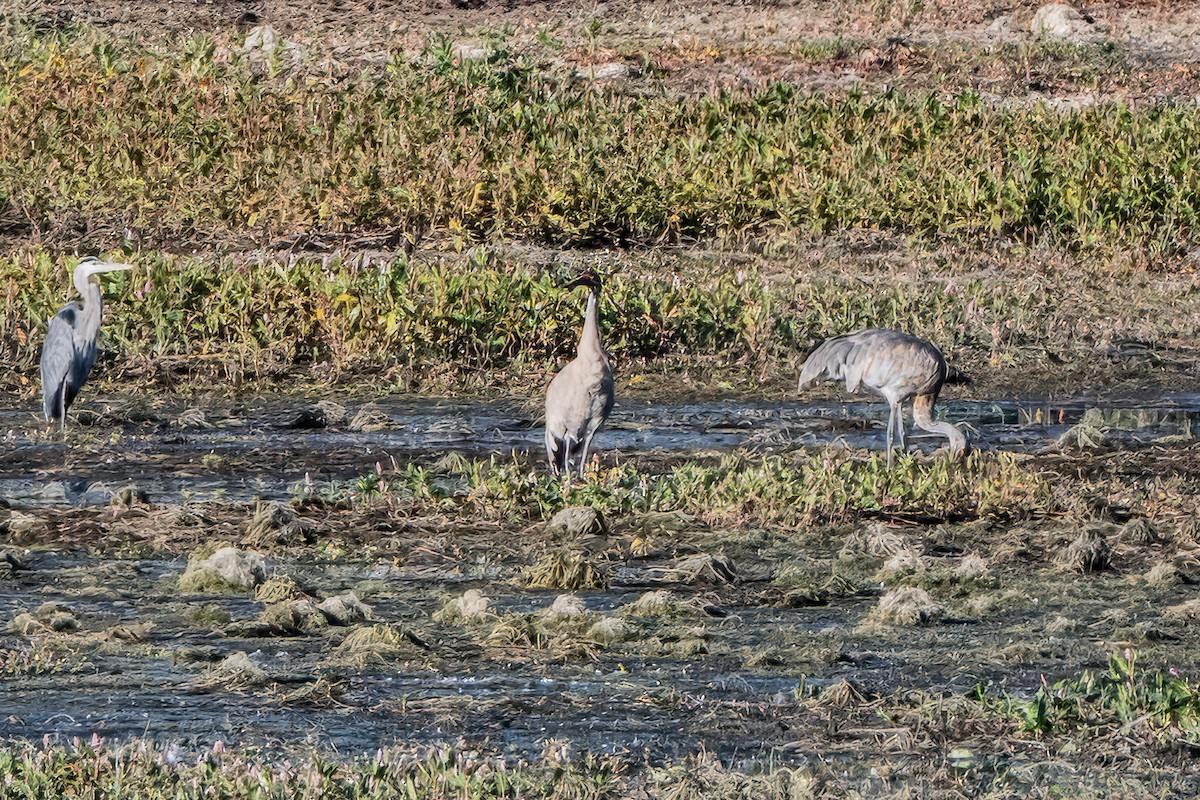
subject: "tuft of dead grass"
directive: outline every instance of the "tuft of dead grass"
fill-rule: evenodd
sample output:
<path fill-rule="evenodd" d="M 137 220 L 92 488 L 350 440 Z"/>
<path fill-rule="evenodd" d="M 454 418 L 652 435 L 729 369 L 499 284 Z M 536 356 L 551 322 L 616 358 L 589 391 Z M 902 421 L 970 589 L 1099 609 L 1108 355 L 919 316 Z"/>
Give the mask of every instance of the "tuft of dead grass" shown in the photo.
<path fill-rule="evenodd" d="M 815 702 L 819 705 L 840 708 L 850 708 L 862 706 L 867 703 L 867 698 L 864 692 L 850 680 L 845 678 L 835 681 L 824 688 L 816 695 Z"/>
<path fill-rule="evenodd" d="M 271 578 L 258 586 L 255 592 L 255 598 L 261 602 L 274 603 L 305 597 L 307 595 L 291 575 L 281 574 Z"/>
<path fill-rule="evenodd" d="M 737 572 L 732 559 L 722 553 L 715 554 L 707 553 L 697 553 L 678 558 L 670 566 L 653 568 L 649 571 L 656 579 L 685 584 L 689 584 L 701 582 L 713 584 L 724 584 L 735 583 L 738 579 Z"/>
<path fill-rule="evenodd" d="M 1151 524 L 1149 520 L 1140 517 L 1127 521 L 1118 534 L 1120 541 L 1135 545 L 1144 545 L 1156 543 L 1161 540 L 1155 526 Z"/>
<path fill-rule="evenodd" d="M 241 542 L 243 546 L 253 548 L 265 548 L 273 545 L 292 546 L 303 544 L 305 539 L 302 527 L 296 518 L 294 510 L 290 506 L 274 501 L 265 502 L 260 501 L 256 503 L 252 518 L 246 527 Z"/>
<path fill-rule="evenodd" d="M 1141 578 L 1149 586 L 1166 586 L 1178 584 L 1184 582 L 1184 577 L 1173 563 L 1165 561 L 1160 561 L 1152 566 Z"/>
<path fill-rule="evenodd" d="M 359 409 L 349 423 L 349 429 L 358 432 L 375 432 L 389 429 L 393 427 L 392 419 L 377 404 L 369 403 Z"/>
<path fill-rule="evenodd" d="M 977 582 L 986 580 L 990 575 L 990 567 L 987 559 L 977 554 L 969 553 L 963 557 L 959 564 L 955 568 L 954 573 L 959 580 L 966 582 Z"/>
<path fill-rule="evenodd" d="M 245 652 L 236 651 L 209 669 L 195 684 L 198 688 L 210 690 L 238 690 L 263 685 L 269 681 L 266 671 L 253 662 Z"/>
<path fill-rule="evenodd" d="M 1054 558 L 1055 564 L 1062 570 L 1089 574 L 1107 569 L 1111 566 L 1111 549 L 1103 532 L 1095 528 L 1085 530 Z"/>
<path fill-rule="evenodd" d="M 853 557 L 865 555 L 876 558 L 893 556 L 906 548 L 903 538 L 885 523 L 872 521 L 865 526 L 851 532 L 844 541 L 838 553 L 839 557 Z"/>
<path fill-rule="evenodd" d="M 445 624 L 470 624 L 488 621 L 496 616 L 490 612 L 490 599 L 479 590 L 474 588 L 468 590 L 459 596 L 446 599 L 442 607 L 433 614 L 433 620 Z"/>
<path fill-rule="evenodd" d="M 530 568 L 526 577 L 526 584 L 532 588 L 566 589 L 570 590 L 607 588 L 609 579 L 607 569 L 581 552 L 567 548 L 562 548 L 547 555 Z"/>
<path fill-rule="evenodd" d="M 888 592 L 881 597 L 877 606 L 868 616 L 868 621 L 906 626 L 930 624 L 943 616 L 945 612 L 944 607 L 935 601 L 925 590 L 918 587 L 899 587 Z"/>
<path fill-rule="evenodd" d="M 622 606 L 619 610 L 621 614 L 636 616 L 663 616 L 679 614 L 695 610 L 690 604 L 678 600 L 674 594 L 667 590 L 655 590 L 646 592 L 635 600 Z"/>
<path fill-rule="evenodd" d="M 891 555 L 876 574 L 876 579 L 885 583 L 892 583 L 903 578 L 922 575 L 927 571 L 928 566 L 925 560 L 919 552 L 910 548 L 903 548 Z"/>
<path fill-rule="evenodd" d="M 391 624 L 377 624 L 358 628 L 350 632 L 326 660 L 327 664 L 359 668 L 381 668 L 394 667 L 412 661 L 424 661 L 429 657 L 428 645 L 409 631 Z"/>
<path fill-rule="evenodd" d="M 1163 618 L 1171 621 L 1189 624 L 1200 622 L 1200 598 L 1196 598 L 1171 606 L 1164 610 L 1162 614 Z"/>

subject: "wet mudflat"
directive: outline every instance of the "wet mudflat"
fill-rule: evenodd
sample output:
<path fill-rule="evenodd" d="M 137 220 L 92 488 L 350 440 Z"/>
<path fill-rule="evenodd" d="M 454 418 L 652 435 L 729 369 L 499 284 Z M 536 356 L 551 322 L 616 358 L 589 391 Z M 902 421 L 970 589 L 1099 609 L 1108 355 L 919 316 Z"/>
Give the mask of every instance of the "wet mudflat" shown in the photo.
<path fill-rule="evenodd" d="M 255 399 L 244 403 L 206 405 L 204 410 L 177 403 L 150 408 L 97 404 L 100 413 L 84 412 L 84 424 L 62 435 L 42 430 L 28 409 L 0 411 L 4 468 L 0 472 L 0 493 L 16 507 L 70 507 L 107 504 L 115 487 L 132 482 L 159 503 L 288 499 L 304 481 L 350 480 L 374 468 L 434 461 L 451 451 L 474 457 L 540 456 L 544 444 L 539 411 L 510 401 L 489 403 L 432 399 L 313 404 Z M 885 439 L 887 408 L 881 401 L 798 403 L 720 401 L 680 404 L 620 403 L 598 441 L 607 463 L 679 460 L 740 449 L 755 452 L 831 446 L 880 450 Z M 1030 453 L 1046 449 L 1085 417 L 1104 430 L 1110 444 L 1137 447 L 1159 442 L 1187 443 L 1200 432 L 1200 395 L 1180 394 L 1119 401 L 977 401 L 941 403 L 942 417 L 968 427 L 974 449 Z M 928 453 L 945 444 L 941 438 L 911 430 L 912 448 Z"/>
<path fill-rule="evenodd" d="M 658 509 L 625 514 L 613 494 L 594 496 L 609 519 L 551 526 L 552 508 L 473 504 L 487 485 L 531 486 L 541 471 L 536 414 L 510 403 L 387 401 L 339 406 L 273 401 L 194 409 L 164 406 L 151 414 L 101 403 L 98 423 L 47 435 L 21 410 L 2 414 L 5 546 L 0 561 L 0 668 L 4 676 L 0 737 L 140 737 L 182 754 L 204 752 L 216 742 L 282 752 L 307 743 L 350 756 L 384 747 L 458 741 L 525 759 L 557 746 L 661 765 L 707 751 L 726 765 L 879 765 L 919 764 L 962 744 L 988 775 L 1012 774 L 1047 758 L 1048 741 L 1027 733 L 998 704 L 1029 702 L 1045 682 L 1103 668 L 1112 653 L 1136 650 L 1144 663 L 1200 675 L 1195 606 L 1200 554 L 1188 492 L 1198 470 L 1194 444 L 1200 397 L 1179 395 L 1147 403 L 948 402 L 944 416 L 969 428 L 980 460 L 1015 458 L 1059 499 L 1038 514 L 1008 509 L 917 520 L 882 503 L 872 511 L 782 524 L 755 510 L 751 492 L 743 519 Z M 885 409 L 878 403 L 724 403 L 623 405 L 599 440 L 603 473 L 576 490 L 609 490 L 627 479 L 732 457 L 745 461 L 838 451 L 860 464 L 882 445 Z M 249 580 L 220 586 L 185 575 L 227 546 Z M 914 436 L 913 475 L 934 474 L 940 442 Z M 973 697 L 974 712 L 945 711 Z"/>

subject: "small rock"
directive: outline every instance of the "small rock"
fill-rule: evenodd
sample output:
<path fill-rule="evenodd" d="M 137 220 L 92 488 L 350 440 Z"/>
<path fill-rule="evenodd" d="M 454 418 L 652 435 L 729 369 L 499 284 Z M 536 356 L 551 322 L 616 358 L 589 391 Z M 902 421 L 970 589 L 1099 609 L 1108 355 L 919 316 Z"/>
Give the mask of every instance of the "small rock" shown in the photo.
<path fill-rule="evenodd" d="M 447 600 L 443 608 L 434 614 L 435 621 L 446 623 L 462 622 L 467 623 L 483 621 L 492 616 L 489 612 L 490 600 L 477 589 L 469 589 L 461 596 Z"/>
<path fill-rule="evenodd" d="M 1093 19 L 1069 5 L 1061 3 L 1054 3 L 1040 7 L 1032 19 L 1031 30 L 1035 36 L 1043 37 L 1077 43 L 1087 43 L 1095 40 L 1098 36 Z"/>
<path fill-rule="evenodd" d="M 571 594 L 563 594 L 556 597 L 551 606 L 542 612 L 543 617 L 551 619 L 559 619 L 583 616 L 588 612 L 583 602 L 578 596 Z"/>
<path fill-rule="evenodd" d="M 547 524 L 547 531 L 561 531 L 571 536 L 580 537 L 591 535 L 607 536 L 608 528 L 601 512 L 595 508 L 583 506 L 565 508 L 558 512 Z"/>
<path fill-rule="evenodd" d="M 248 53 L 255 51 L 266 53 L 272 52 L 279 47 L 281 38 L 276 30 L 268 24 L 252 27 L 248 32 L 242 46 L 242 51 Z"/>
<path fill-rule="evenodd" d="M 628 64 L 617 62 L 611 62 L 579 67 L 576 71 L 577 77 L 598 81 L 607 81 L 628 78 L 633 74 L 633 68 Z"/>
<path fill-rule="evenodd" d="M 455 60 L 460 63 L 471 61 L 485 60 L 489 54 L 489 50 L 482 46 L 472 43 L 458 43 L 452 46 L 452 53 Z"/>
<path fill-rule="evenodd" d="M 353 591 L 329 597 L 316 606 L 326 617 L 329 623 L 338 626 L 346 626 L 365 621 L 370 617 L 371 609 L 361 601 Z"/>
<path fill-rule="evenodd" d="M 266 564 L 262 556 L 254 552 L 244 551 L 232 546 L 224 546 L 202 560 L 191 561 L 179 581 L 179 591 L 186 593 L 199 593 L 217 591 L 250 591 L 266 580 Z"/>

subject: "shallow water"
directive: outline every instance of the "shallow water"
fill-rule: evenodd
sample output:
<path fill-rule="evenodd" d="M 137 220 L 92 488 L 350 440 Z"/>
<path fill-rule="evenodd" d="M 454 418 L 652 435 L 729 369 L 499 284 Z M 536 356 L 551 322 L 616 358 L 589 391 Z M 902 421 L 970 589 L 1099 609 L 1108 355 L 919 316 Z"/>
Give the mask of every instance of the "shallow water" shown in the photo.
<path fill-rule="evenodd" d="M 6 679 L 0 737 L 66 742 L 95 733 L 118 740 L 144 736 L 192 753 L 216 742 L 268 748 L 309 743 L 354 756 L 394 742 L 433 744 L 460 737 L 524 756 L 538 752 L 547 740 L 562 737 L 580 752 L 641 754 L 655 761 L 678 758 L 703 748 L 729 761 L 764 758 L 793 739 L 772 720 L 801 712 L 794 692 L 802 682 L 818 687 L 848 677 L 861 686 L 930 686 L 966 692 L 983 673 L 966 675 L 911 661 L 901 646 L 887 645 L 876 651 L 848 652 L 830 673 L 809 681 L 793 666 L 746 667 L 745 648 L 760 642 L 802 637 L 850 635 L 866 599 L 823 608 L 793 609 L 749 605 L 730 609 L 727 617 L 696 617 L 684 626 L 702 628 L 714 651 L 686 657 L 650 657 L 627 653 L 562 661 L 548 654 L 485 652 L 465 638 L 447 638 L 428 622 L 442 595 L 464 587 L 413 577 L 390 581 L 384 593 L 368 598 L 375 616 L 410 625 L 431 643 L 430 658 L 365 669 L 331 668 L 322 662 L 348 629 L 333 628 L 301 637 L 238 638 L 211 631 L 186 619 L 188 608 L 216 605 L 236 620 L 254 620 L 264 605 L 241 596 L 176 596 L 146 589 L 183 568 L 182 559 L 130 561 L 36 552 L 0 593 L 0 620 L 49 601 L 71 609 L 81 629 L 56 641 L 78 647 L 88 660 L 64 674 L 29 675 Z M 347 590 L 373 571 L 372 565 L 272 563 L 272 570 L 289 573 L 324 594 Z M 201 685 L 209 665 L 234 652 L 244 652 L 267 673 L 269 684 L 242 689 Z M 557 592 L 520 591 L 501 581 L 488 588 L 496 613 L 545 609 Z M 579 592 L 589 610 L 604 614 L 638 597 L 642 589 L 628 585 L 605 591 Z M 335 702 L 289 702 L 287 695 L 323 677 L 337 677 L 344 692 Z M 143 642 L 102 644 L 115 624 L 148 623 Z M 937 634 L 951 648 L 978 637 L 970 625 L 944 625 Z M 79 588 L 98 583 L 119 597 L 79 597 Z M 200 649 L 205 657 L 178 660 L 176 654 Z M 0 633 L 0 645 L 22 641 Z"/>
<path fill-rule="evenodd" d="M 347 632 L 336 628 L 298 637 L 247 638 L 194 620 L 196 608 L 214 605 L 235 621 L 256 620 L 266 604 L 241 596 L 179 596 L 173 579 L 185 566 L 183 557 L 116 558 L 102 537 L 55 552 L 50 544 L 22 554 L 22 568 L 0 576 L 0 622 L 49 602 L 61 603 L 79 620 L 79 632 L 47 636 L 84 659 L 63 673 L 21 674 L 0 684 L 0 739 L 145 736 L 193 751 L 219 741 L 271 748 L 308 741 L 350 755 L 397 743 L 484 742 L 524 757 L 563 737 L 579 751 L 643 754 L 657 761 L 708 749 L 727 763 L 764 758 L 800 761 L 813 757 L 802 732 L 813 715 L 797 698 L 797 688 L 849 679 L 864 690 L 968 693 L 977 682 L 994 681 L 1020 697 L 1038 688 L 1042 669 L 1101 665 L 1115 621 L 1147 619 L 1195 594 L 1184 582 L 1147 588 L 1123 575 L 1081 576 L 1027 569 L 1004 575 L 1003 590 L 1020 587 L 1021 598 L 1002 602 L 987 620 L 949 617 L 937 625 L 882 635 L 860 627 L 882 588 L 870 586 L 823 606 L 790 608 L 768 581 L 782 559 L 806 559 L 826 579 L 836 568 L 839 542 L 819 531 L 775 531 L 768 545 L 735 532 L 688 532 L 649 556 L 628 557 L 616 567 L 609 591 L 580 593 L 591 611 L 605 615 L 662 583 L 662 570 L 679 554 L 723 551 L 738 563 L 738 583 L 676 586 L 678 596 L 720 608 L 674 624 L 660 653 L 638 649 L 647 634 L 610 652 L 565 660 L 527 646 L 505 650 L 431 621 L 445 596 L 482 587 L 498 613 L 531 613 L 549 606 L 557 592 L 524 589 L 520 572 L 544 550 L 521 524 L 475 531 L 465 522 L 440 538 L 416 528 L 378 534 L 391 539 L 376 556 L 348 553 L 326 561 L 315 546 L 300 560 L 271 560 L 271 574 L 286 573 L 320 597 L 359 589 L 378 619 L 410 627 L 430 642 L 429 657 L 378 669 L 335 668 L 323 661 Z M 116 520 L 133 526 L 142 546 L 165 517 L 137 516 L 143 509 L 89 509 L 110 503 L 112 489 L 133 482 L 158 506 L 285 498 L 299 482 L 354 478 L 379 464 L 431 461 L 450 451 L 480 456 L 540 451 L 542 433 L 534 415 L 511 403 L 393 400 L 377 403 L 389 421 L 382 431 L 292 427 L 303 407 L 295 402 L 269 401 L 206 409 L 211 428 L 177 424 L 184 407 L 157 408 L 153 417 L 115 412 L 100 423 L 46 436 L 29 410 L 0 410 L 0 498 L 35 512 L 51 527 L 80 522 L 86 536 Z M 836 445 L 882 449 L 887 407 L 857 400 L 820 403 L 710 402 L 672 405 L 628 402 L 619 407 L 595 442 L 604 460 L 663 460 L 743 449 L 764 452 Z M 1070 402 L 947 402 L 938 409 L 966 428 L 975 447 L 1026 452 L 1045 449 L 1097 403 L 1079 398 Z M 1200 428 L 1200 395 L 1176 395 L 1099 405 L 1109 440 L 1121 447 L 1178 447 L 1194 440 Z M 268 674 L 269 684 L 243 689 L 205 687 L 200 682 L 211 663 L 235 652 L 245 652 Z M 972 547 L 986 556 L 1005 533 L 986 529 L 957 547 L 924 551 L 930 564 L 952 564 Z M 188 532 L 199 541 L 240 536 L 242 509 Z M 311 702 L 288 699 L 323 676 L 337 681 L 343 694 Z M 1045 621 L 1053 615 L 1081 622 L 1076 632 L 1045 639 Z M 1193 644 L 1182 638 L 1166 645 L 1182 668 L 1195 661 Z M 1040 643 L 1027 662 L 995 653 L 1023 640 Z M 40 637 L 0 633 L 0 650 L 36 646 Z M 697 653 L 669 655 L 672 635 L 704 642 Z M 143 625 L 140 641 L 113 639 L 114 625 Z M 910 435 L 910 445 L 927 452 L 942 445 L 938 437 Z M 925 531 L 916 531 L 911 547 L 923 550 Z M 369 533 L 351 541 L 374 544 Z"/>
<path fill-rule="evenodd" d="M 159 503 L 284 499 L 301 481 L 347 480 L 379 466 L 433 460 L 448 452 L 499 457 L 543 451 L 543 434 L 535 414 L 510 403 L 393 399 L 376 403 L 389 421 L 383 430 L 356 433 L 343 425 L 320 428 L 292 427 L 305 406 L 281 401 L 206 409 L 210 428 L 175 424 L 184 407 L 158 409 L 154 420 L 122 423 L 120 413 L 94 426 L 68 428 L 66 435 L 45 434 L 30 410 L 0 410 L 0 460 L 0 496 L 18 508 L 104 505 L 114 489 L 132 482 Z M 849 402 L 787 403 L 732 401 L 674 404 L 622 402 L 596 438 L 595 448 L 606 462 L 720 453 L 740 448 L 768 451 L 832 445 L 881 450 L 885 444 L 887 408 L 883 403 L 855 399 Z M 1099 405 L 1085 398 L 1068 401 L 956 401 L 938 405 L 941 416 L 964 427 L 974 448 L 1035 452 L 1051 445 L 1091 407 L 1102 410 L 1109 440 L 1125 446 L 1184 444 L 1200 435 L 1200 395 L 1180 394 Z M 929 452 L 945 444 L 942 437 L 913 430 L 909 421 L 908 446 Z"/>

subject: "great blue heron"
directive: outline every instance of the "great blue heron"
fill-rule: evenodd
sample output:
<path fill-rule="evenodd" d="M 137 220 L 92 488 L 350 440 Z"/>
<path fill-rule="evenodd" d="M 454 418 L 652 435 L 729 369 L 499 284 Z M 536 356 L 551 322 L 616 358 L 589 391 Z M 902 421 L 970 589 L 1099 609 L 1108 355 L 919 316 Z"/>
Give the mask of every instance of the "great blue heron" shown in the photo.
<path fill-rule="evenodd" d="M 943 354 L 931 343 L 900 331 L 884 329 L 869 329 L 827 339 L 811 353 L 801 368 L 798 389 L 819 378 L 834 381 L 844 380 L 847 390 L 855 392 L 861 384 L 882 396 L 890 406 L 887 436 L 887 467 L 892 468 L 894 432 L 898 431 L 900 447 L 905 450 L 903 403 L 914 396 L 913 411 L 914 424 L 920 429 L 947 436 L 952 453 L 962 453 L 966 448 L 966 439 L 956 426 L 947 422 L 935 422 L 932 418 L 933 406 L 948 374 Z"/>
<path fill-rule="evenodd" d="M 598 318 L 598 305 L 601 288 L 601 281 L 594 273 L 586 272 L 566 287 L 588 286 L 590 290 L 576 358 L 565 366 L 552 380 L 547 390 L 545 416 L 546 420 L 545 441 L 548 460 L 554 473 L 570 472 L 572 462 L 577 462 L 578 475 L 582 477 L 592 438 L 611 412 L 614 402 L 613 372 L 607 355 L 602 346 Z"/>
<path fill-rule="evenodd" d="M 41 373 L 44 415 L 47 422 L 57 420 L 65 427 L 66 413 L 89 375 L 97 356 L 97 342 L 103 311 L 102 295 L 97 275 L 108 272 L 131 269 L 132 265 L 102 261 L 90 256 L 82 259 L 74 271 L 73 282 L 82 299 L 64 305 L 49 322 L 47 335 L 43 345 L 41 357 Z"/>

